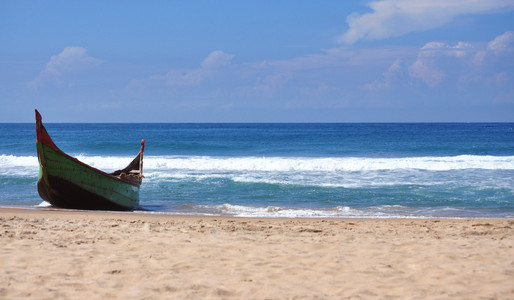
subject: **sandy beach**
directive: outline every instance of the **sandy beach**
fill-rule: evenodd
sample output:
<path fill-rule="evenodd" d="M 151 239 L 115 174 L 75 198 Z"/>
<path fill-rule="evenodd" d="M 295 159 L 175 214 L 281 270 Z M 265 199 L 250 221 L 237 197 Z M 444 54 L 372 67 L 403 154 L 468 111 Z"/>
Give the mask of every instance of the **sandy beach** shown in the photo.
<path fill-rule="evenodd" d="M 37 299 L 271 299 L 390 299 L 514 299 L 514 219 L 270 219 L 207 217 L 193 217 L 123 213 L 35 210 L 0 208 L 0 299 L 32 298 Z"/>

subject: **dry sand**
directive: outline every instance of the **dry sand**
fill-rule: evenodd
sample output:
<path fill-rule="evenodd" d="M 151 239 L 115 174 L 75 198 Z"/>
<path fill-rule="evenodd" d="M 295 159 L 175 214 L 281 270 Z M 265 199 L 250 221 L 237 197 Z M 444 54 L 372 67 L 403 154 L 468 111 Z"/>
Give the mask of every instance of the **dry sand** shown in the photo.
<path fill-rule="evenodd" d="M 364 299 L 372 298 L 385 299 L 514 299 L 514 219 L 504 219 L 271 219 L 161 216 L 127 213 L 109 213 L 27 210 L 0 208 L 0 299 L 32 298 L 37 299 L 104 299 L 108 298 L 133 299 Z"/>

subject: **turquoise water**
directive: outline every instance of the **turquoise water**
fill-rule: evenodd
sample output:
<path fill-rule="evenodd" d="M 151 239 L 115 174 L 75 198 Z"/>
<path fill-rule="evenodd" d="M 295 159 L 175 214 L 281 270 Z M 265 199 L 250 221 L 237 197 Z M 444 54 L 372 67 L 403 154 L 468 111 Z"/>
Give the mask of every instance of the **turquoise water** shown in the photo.
<path fill-rule="evenodd" d="M 488 217 L 514 218 L 514 123 L 382 124 L 115 124 L 44 124 L 56 144 L 64 151 L 97 168 L 110 171 L 124 167 L 138 152 L 141 139 L 146 139 L 144 166 L 145 178 L 140 190 L 141 210 L 156 213 L 274 217 Z M 34 124 L 0 124 L 0 165 L 0 206 L 36 206 L 41 203 L 36 187 L 38 172 Z"/>

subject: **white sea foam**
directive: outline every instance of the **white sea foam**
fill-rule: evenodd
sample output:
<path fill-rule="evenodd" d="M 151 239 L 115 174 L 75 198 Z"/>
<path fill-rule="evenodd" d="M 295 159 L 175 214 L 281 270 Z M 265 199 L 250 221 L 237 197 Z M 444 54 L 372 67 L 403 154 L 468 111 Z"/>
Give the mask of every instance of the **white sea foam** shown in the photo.
<path fill-rule="evenodd" d="M 37 176 L 38 164 L 38 160 L 37 156 L 24 156 L 4 155 L 0 155 L 0 164 L 2 167 L 0 170 L 0 175 L 28 176 L 36 174 Z M 133 158 L 129 157 L 103 156 L 88 156 L 80 155 L 75 158 L 81 161 L 96 168 L 106 171 L 112 171 L 123 168 L 130 163 Z"/>
<path fill-rule="evenodd" d="M 38 172 L 38 161 L 37 156 L 24 156 L 4 155 L 0 155 L 0 166 L 2 166 L 0 169 L 0 175 L 3 176 L 37 176 Z"/>
<path fill-rule="evenodd" d="M 144 160 L 144 168 L 146 173 L 154 174 L 192 174 L 210 176 L 216 174 L 230 173 L 245 174 L 235 179 L 242 181 L 256 179 L 251 176 L 245 178 L 246 174 L 261 173 L 279 173 L 300 174 L 308 172 L 310 176 L 322 176 L 343 173 L 359 172 L 361 176 L 367 176 L 366 171 L 376 175 L 376 170 L 385 172 L 392 171 L 412 170 L 431 171 L 446 171 L 471 169 L 494 170 L 514 170 L 514 156 L 491 156 L 462 155 L 458 156 L 436 157 L 373 158 L 347 157 L 328 157 L 320 158 L 298 157 L 222 157 L 200 156 L 146 156 Z M 24 156 L 0 155 L 1 174 L 7 174 L 25 176 L 37 172 L 38 161 L 36 156 Z M 131 161 L 133 157 L 105 156 L 90 156 L 80 155 L 76 157 L 81 161 L 94 167 L 108 172 L 125 167 Z"/>
<path fill-rule="evenodd" d="M 36 206 L 38 207 L 49 207 L 53 206 L 48 202 L 45 201 L 41 202 L 41 203 Z"/>
<path fill-rule="evenodd" d="M 221 205 L 197 205 L 189 208 L 190 214 L 198 214 L 199 210 L 204 215 L 210 215 L 214 216 L 221 215 L 241 217 L 283 218 L 420 218 L 430 216 L 436 216 L 440 213 L 437 211 L 432 211 L 431 214 L 424 215 L 422 209 L 414 210 L 401 206 L 384 206 L 361 209 L 353 208 L 346 206 L 341 206 L 330 208 L 292 208 L 276 206 L 269 206 L 261 207 L 227 204 Z M 164 214 L 188 214 L 188 212 L 180 211 L 168 211 Z"/>
<path fill-rule="evenodd" d="M 483 217 L 485 213 L 478 210 L 450 207 L 420 207 L 418 208 L 399 205 L 386 205 L 358 208 L 353 208 L 346 206 L 340 206 L 329 208 L 300 208 L 273 206 L 261 206 L 263 207 L 228 204 L 220 205 L 192 205 L 183 210 L 151 211 L 141 211 L 150 214 L 191 215 L 226 216 L 263 218 L 372 218 L 376 219 L 395 218 L 427 218 L 436 217 L 440 218 Z M 508 219 L 514 217 L 511 213 L 506 212 L 500 216 Z"/>
<path fill-rule="evenodd" d="M 0 155 L 0 164 L 4 167 L 33 167 L 38 165 L 38 161 L 37 156 L 24 156 L 4 155 Z"/>
<path fill-rule="evenodd" d="M 145 167 L 154 170 L 167 170 L 180 169 L 208 171 L 212 170 L 221 171 L 253 171 L 284 172 L 307 171 L 313 172 L 364 171 L 410 169 L 441 171 L 467 169 L 514 170 L 514 156 L 484 156 L 463 155 L 459 156 L 435 157 L 376 158 L 342 157 L 311 158 L 307 157 L 219 157 L 197 156 L 151 156 L 145 158 Z"/>
<path fill-rule="evenodd" d="M 291 218 L 311 218 L 334 217 L 378 217 L 366 212 L 353 209 L 349 207 L 338 207 L 330 209 L 319 209 L 297 208 L 287 208 L 275 206 L 260 207 L 256 207 L 237 205 L 225 204 L 219 207 L 220 213 L 223 214 L 241 217 L 258 217 Z"/>

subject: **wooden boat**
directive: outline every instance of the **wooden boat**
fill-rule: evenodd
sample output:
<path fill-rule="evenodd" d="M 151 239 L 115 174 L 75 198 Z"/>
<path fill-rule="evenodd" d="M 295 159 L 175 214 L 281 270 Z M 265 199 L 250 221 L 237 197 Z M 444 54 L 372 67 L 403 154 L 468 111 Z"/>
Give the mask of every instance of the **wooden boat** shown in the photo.
<path fill-rule="evenodd" d="M 139 188 L 142 182 L 144 142 L 142 139 L 140 152 L 127 167 L 109 174 L 85 164 L 61 151 L 53 142 L 42 123 L 42 117 L 36 109 L 37 152 L 40 168 L 38 182 L 38 192 L 42 199 L 57 207 L 64 208 L 95 210 L 131 210 L 139 206 Z"/>

